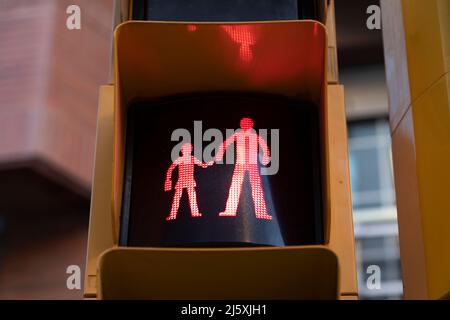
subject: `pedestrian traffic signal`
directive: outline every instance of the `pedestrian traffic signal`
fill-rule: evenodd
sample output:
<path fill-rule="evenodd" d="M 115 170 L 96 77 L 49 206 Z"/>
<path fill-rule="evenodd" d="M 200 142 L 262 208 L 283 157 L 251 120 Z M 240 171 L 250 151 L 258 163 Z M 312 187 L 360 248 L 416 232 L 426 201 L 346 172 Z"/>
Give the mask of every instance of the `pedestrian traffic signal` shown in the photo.
<path fill-rule="evenodd" d="M 208 298 L 205 293 L 215 298 L 290 298 L 354 296 L 356 291 L 345 122 L 341 86 L 327 84 L 327 37 L 325 27 L 315 20 L 256 23 L 198 23 L 126 22 L 115 30 L 114 69 L 114 84 L 101 90 L 99 132 L 91 217 L 87 283 L 87 295 L 108 298 L 128 297 L 149 298 L 168 298 L 162 291 L 154 292 L 152 285 L 161 286 L 163 279 L 172 279 L 173 284 L 165 284 L 177 298 Z M 255 268 L 254 263 L 266 263 L 273 258 L 279 261 L 278 269 L 290 273 L 274 272 L 271 281 L 261 282 L 248 274 L 232 278 L 221 276 L 228 264 L 236 264 L 229 257 L 239 257 L 244 272 Z M 201 271 L 210 278 L 221 278 L 224 286 L 212 289 L 202 282 L 199 267 L 200 261 L 210 261 L 212 267 Z M 173 269 L 173 258 L 194 273 L 187 278 Z M 231 295 L 237 285 L 237 281 L 246 288 L 241 295 Z M 311 270 L 327 270 L 328 278 L 314 276 Z M 112 157 L 112 169 L 103 171 L 109 152 Z M 276 290 L 278 286 L 288 288 L 285 295 Z M 110 202 L 112 215 L 106 213 Z"/>
<path fill-rule="evenodd" d="M 285 23 L 272 24 L 196 25 L 194 32 L 185 24 L 127 23 L 117 30 L 117 56 L 118 96 L 125 97 L 138 89 L 140 95 L 117 105 L 117 124 L 126 140 L 116 143 L 116 163 L 124 162 L 124 169 L 116 168 L 115 174 L 117 181 L 124 175 L 124 183 L 116 185 L 121 205 L 117 206 L 120 228 L 120 245 L 139 247 L 157 246 L 270 245 L 311 245 L 324 244 L 324 189 L 326 176 L 321 169 L 325 159 L 325 148 L 320 119 L 324 113 L 326 36 L 323 26 L 315 22 L 301 23 Z M 144 53 L 130 59 L 124 52 L 138 45 Z M 141 41 L 148 41 L 152 46 L 142 46 Z M 289 47 L 291 53 L 286 57 L 283 52 Z M 128 43 L 130 37 L 135 37 L 135 44 Z M 165 32 L 167 38 L 161 38 L 158 32 Z M 301 42 L 309 43 L 308 49 L 302 46 Z M 139 84 L 132 81 L 137 77 L 141 79 Z M 147 60 L 158 61 L 158 66 Z M 161 94 L 158 89 L 169 90 Z M 178 40 L 169 43 L 168 38 Z"/>

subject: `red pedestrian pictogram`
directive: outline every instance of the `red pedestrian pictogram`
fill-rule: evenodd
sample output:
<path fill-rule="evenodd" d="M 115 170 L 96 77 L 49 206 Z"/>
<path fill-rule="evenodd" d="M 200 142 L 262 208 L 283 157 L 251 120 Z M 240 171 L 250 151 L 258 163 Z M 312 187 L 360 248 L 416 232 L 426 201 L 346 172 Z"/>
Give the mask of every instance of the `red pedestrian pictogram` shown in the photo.
<path fill-rule="evenodd" d="M 194 166 L 197 165 L 205 168 L 213 164 L 212 162 L 208 163 L 203 163 L 194 156 L 192 154 L 193 147 L 190 143 L 186 143 L 181 148 L 182 156 L 175 160 L 169 168 L 167 172 L 164 188 L 165 191 L 171 191 L 172 185 L 171 177 L 174 169 L 178 166 L 179 177 L 175 187 L 175 192 L 170 213 L 166 220 L 170 221 L 176 219 L 183 190 L 183 188 L 187 190 L 192 217 L 201 217 L 202 215 L 199 211 L 197 200 L 197 196 L 195 188 L 196 184 L 194 176 Z"/>
<path fill-rule="evenodd" d="M 256 133 L 253 129 L 254 124 L 252 118 L 243 118 L 240 122 L 240 126 L 242 130 L 239 130 L 229 137 L 219 149 L 215 160 L 221 161 L 226 150 L 231 144 L 235 143 L 237 152 L 236 157 L 236 162 L 225 210 L 218 215 L 224 217 L 235 217 L 242 189 L 245 174 L 248 173 L 252 192 L 252 196 L 254 203 L 256 218 L 271 220 L 272 216 L 267 211 L 264 192 L 263 189 L 258 164 L 258 146 L 263 151 L 262 164 L 267 165 L 270 161 L 270 151 L 264 139 Z"/>

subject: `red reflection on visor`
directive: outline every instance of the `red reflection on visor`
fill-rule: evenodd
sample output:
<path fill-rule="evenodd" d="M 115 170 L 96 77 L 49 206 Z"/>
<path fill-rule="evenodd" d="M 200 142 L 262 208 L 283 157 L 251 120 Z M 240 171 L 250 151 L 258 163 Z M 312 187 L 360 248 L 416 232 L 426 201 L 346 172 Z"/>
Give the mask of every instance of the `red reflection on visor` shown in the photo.
<path fill-rule="evenodd" d="M 187 28 L 189 32 L 195 32 L 197 30 L 197 26 L 195 25 L 187 25 Z"/>
<path fill-rule="evenodd" d="M 253 57 L 252 47 L 256 42 L 256 38 L 254 32 L 250 28 L 250 26 L 246 25 L 226 25 L 222 27 L 227 33 L 234 42 L 240 44 L 240 59 L 246 62 L 252 61 Z"/>

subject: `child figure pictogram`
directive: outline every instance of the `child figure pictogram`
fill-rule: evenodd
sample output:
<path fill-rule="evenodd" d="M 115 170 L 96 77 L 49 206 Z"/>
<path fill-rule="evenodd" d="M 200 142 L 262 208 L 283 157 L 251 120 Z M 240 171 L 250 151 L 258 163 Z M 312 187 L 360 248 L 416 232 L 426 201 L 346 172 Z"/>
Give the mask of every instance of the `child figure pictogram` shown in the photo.
<path fill-rule="evenodd" d="M 183 188 L 187 190 L 192 217 L 201 217 L 202 215 L 199 211 L 197 200 L 196 185 L 194 174 L 195 165 L 201 166 L 202 168 L 206 168 L 212 165 L 214 162 L 204 163 L 202 162 L 192 155 L 193 146 L 189 143 L 185 143 L 181 148 L 182 156 L 175 160 L 169 168 L 167 172 L 164 188 L 165 191 L 171 191 L 172 185 L 171 177 L 174 169 L 178 166 L 179 177 L 175 187 L 175 192 L 170 213 L 166 220 L 168 221 L 176 219 L 183 190 Z"/>

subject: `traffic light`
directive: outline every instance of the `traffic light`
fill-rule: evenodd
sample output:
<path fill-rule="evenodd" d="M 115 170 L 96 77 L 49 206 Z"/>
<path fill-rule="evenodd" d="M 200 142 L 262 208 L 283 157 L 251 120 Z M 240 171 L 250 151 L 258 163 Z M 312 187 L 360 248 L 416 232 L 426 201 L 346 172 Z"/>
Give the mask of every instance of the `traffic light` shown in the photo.
<path fill-rule="evenodd" d="M 324 113 L 325 44 L 326 40 L 324 28 L 315 22 L 297 23 L 281 23 L 233 25 L 209 24 L 195 25 L 196 31 L 192 32 L 186 24 L 129 23 L 117 28 L 117 69 L 119 102 L 117 106 L 115 188 L 118 195 L 126 194 L 130 196 L 116 198 L 116 209 L 122 218 L 119 225 L 129 225 L 121 230 L 120 244 L 129 246 L 208 245 L 216 243 L 274 245 L 296 245 L 323 244 L 322 216 L 324 211 L 322 186 L 326 184 L 320 168 L 325 155 L 324 142 L 320 135 L 320 118 Z M 266 166 L 256 159 L 237 159 L 241 157 L 256 157 L 261 143 L 270 151 L 271 164 Z M 190 166 L 177 165 L 167 178 L 174 178 L 172 194 L 163 189 L 168 168 L 177 161 L 190 161 Z M 255 37 L 257 41 L 245 48 L 230 35 L 228 28 L 234 29 L 231 34 L 242 33 L 242 39 Z M 254 148 L 245 148 L 245 129 L 254 129 Z M 220 146 L 228 142 L 226 159 L 215 159 Z M 187 142 L 193 145 L 194 150 L 183 153 L 182 145 Z M 128 56 L 129 48 L 137 48 L 143 54 Z M 197 164 L 215 162 L 207 170 Z M 191 219 L 200 211 L 204 214 L 200 219 Z M 241 119 L 247 119 L 252 123 L 247 128 Z M 212 129 L 216 133 L 213 141 L 209 142 Z M 197 162 L 182 156 L 195 155 Z M 179 204 L 179 208 L 169 215 L 169 211 Z M 266 222 L 258 216 L 272 217 Z M 191 177 L 184 177 L 187 171 L 191 172 Z M 236 131 L 237 136 L 227 132 Z M 307 48 L 301 43 L 309 43 Z"/>
<path fill-rule="evenodd" d="M 325 25 L 315 21 L 244 22 L 240 23 L 143 22 L 130 21 L 118 26 L 115 32 L 114 67 L 114 84 L 101 89 L 96 168 L 92 204 L 86 288 L 86 295 L 104 298 L 199 299 L 337 298 L 356 295 L 353 239 L 342 87 L 328 84 L 327 76 L 328 44 Z M 112 160 L 112 168 L 103 167 Z"/>

